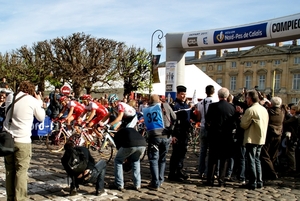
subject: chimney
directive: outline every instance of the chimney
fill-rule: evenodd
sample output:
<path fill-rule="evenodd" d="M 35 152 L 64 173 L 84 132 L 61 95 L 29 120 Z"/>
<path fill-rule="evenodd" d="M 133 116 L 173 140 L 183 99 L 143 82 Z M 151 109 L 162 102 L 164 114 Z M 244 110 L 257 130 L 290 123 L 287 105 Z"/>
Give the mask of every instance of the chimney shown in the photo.
<path fill-rule="evenodd" d="M 196 59 L 200 59 L 201 57 L 200 51 L 194 51 L 194 58 Z"/>
<path fill-rule="evenodd" d="M 222 49 L 217 49 L 216 52 L 216 56 L 218 57 L 222 57 Z"/>
<path fill-rule="evenodd" d="M 297 40 L 293 40 L 292 43 L 293 46 L 297 46 L 298 44 L 298 40 L 296 39 Z"/>
<path fill-rule="evenodd" d="M 276 47 L 282 47 L 283 46 L 283 42 L 276 42 Z"/>

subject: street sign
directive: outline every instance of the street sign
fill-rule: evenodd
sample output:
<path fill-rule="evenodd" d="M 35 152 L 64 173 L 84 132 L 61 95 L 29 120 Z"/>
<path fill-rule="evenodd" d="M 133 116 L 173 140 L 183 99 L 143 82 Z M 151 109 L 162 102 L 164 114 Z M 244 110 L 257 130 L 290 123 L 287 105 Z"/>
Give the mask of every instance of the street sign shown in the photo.
<path fill-rule="evenodd" d="M 67 85 L 63 85 L 65 86 L 62 86 L 60 90 L 62 94 L 67 96 L 70 95 L 71 91 L 71 88 Z"/>

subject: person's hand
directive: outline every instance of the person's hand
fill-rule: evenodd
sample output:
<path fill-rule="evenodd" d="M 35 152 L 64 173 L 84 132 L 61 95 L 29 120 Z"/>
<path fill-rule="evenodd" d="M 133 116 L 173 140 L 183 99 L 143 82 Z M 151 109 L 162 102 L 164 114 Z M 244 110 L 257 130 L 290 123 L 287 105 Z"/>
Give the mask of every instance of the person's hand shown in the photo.
<path fill-rule="evenodd" d="M 286 138 L 289 139 L 291 138 L 291 132 L 286 132 L 285 135 L 286 133 Z"/>
<path fill-rule="evenodd" d="M 236 112 L 241 113 L 243 113 L 243 109 L 239 106 L 236 106 Z"/>
<path fill-rule="evenodd" d="M 34 97 L 39 100 L 41 100 L 41 96 L 40 92 L 36 93 L 35 91 Z"/>
<path fill-rule="evenodd" d="M 171 142 L 171 144 L 176 144 L 178 140 L 176 137 L 172 137 Z"/>

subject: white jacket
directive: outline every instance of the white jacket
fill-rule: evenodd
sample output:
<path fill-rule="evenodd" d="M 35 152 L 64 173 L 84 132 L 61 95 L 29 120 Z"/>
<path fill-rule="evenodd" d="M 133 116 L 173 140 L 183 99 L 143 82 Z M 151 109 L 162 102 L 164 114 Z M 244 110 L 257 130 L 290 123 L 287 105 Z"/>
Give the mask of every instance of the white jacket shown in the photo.
<path fill-rule="evenodd" d="M 6 118 L 4 122 L 4 129 L 12 134 L 15 142 L 24 143 L 31 143 L 32 127 L 32 126 L 34 118 L 35 116 L 38 121 L 43 121 L 45 117 L 45 111 L 42 107 L 41 101 L 38 100 L 34 97 L 30 95 L 25 95 L 27 96 L 22 97 L 14 106 L 12 122 L 11 126 L 9 126 L 9 121 L 11 112 L 9 110 L 6 116 Z M 5 105 L 7 106 L 11 104 L 13 98 L 13 94 L 12 93 L 7 96 Z M 23 92 L 19 92 L 16 97 L 16 99 L 24 94 Z"/>

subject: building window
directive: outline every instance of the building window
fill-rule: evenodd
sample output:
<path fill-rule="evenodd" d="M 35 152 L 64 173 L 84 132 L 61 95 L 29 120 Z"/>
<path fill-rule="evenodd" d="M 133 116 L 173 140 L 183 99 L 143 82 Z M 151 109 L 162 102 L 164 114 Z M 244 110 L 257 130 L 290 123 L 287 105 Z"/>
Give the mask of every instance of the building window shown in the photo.
<path fill-rule="evenodd" d="M 294 64 L 300 64 L 300 57 L 295 57 L 294 60 Z"/>
<path fill-rule="evenodd" d="M 230 76 L 230 90 L 236 90 L 236 76 L 232 76 L 231 78 Z"/>
<path fill-rule="evenodd" d="M 205 72 L 206 72 L 206 66 L 202 66 L 202 71 Z"/>
<path fill-rule="evenodd" d="M 236 68 L 236 62 L 234 61 L 235 62 L 231 62 L 231 66 L 232 68 Z"/>
<path fill-rule="evenodd" d="M 276 74 L 275 77 L 275 84 L 274 88 L 275 90 L 279 90 L 281 87 L 280 86 L 280 82 L 281 74 Z"/>
<path fill-rule="evenodd" d="M 280 65 L 280 60 L 275 60 L 274 63 L 274 65 Z"/>
<path fill-rule="evenodd" d="M 266 76 L 264 75 L 259 75 L 258 78 L 258 89 L 260 90 L 264 90 L 265 88 L 265 83 L 266 79 L 265 81 Z"/>
<path fill-rule="evenodd" d="M 263 61 L 258 62 L 260 63 L 260 66 L 265 66 L 265 63 L 267 62 Z"/>
<path fill-rule="evenodd" d="M 293 103 L 297 105 L 298 105 L 300 99 L 298 98 L 292 98 L 291 101 Z"/>
<path fill-rule="evenodd" d="M 222 82 L 222 78 L 219 78 L 215 81 L 221 86 L 223 86 Z"/>
<path fill-rule="evenodd" d="M 300 74 L 294 74 L 293 79 L 293 84 L 292 89 L 295 90 L 300 90 Z"/>
<path fill-rule="evenodd" d="M 218 71 L 222 71 L 222 65 L 218 65 L 217 68 Z"/>
<path fill-rule="evenodd" d="M 246 67 L 251 67 L 251 62 L 246 62 Z"/>
<path fill-rule="evenodd" d="M 245 78 L 245 86 L 247 89 L 251 89 L 252 87 L 251 88 L 252 83 L 251 85 L 252 80 L 252 76 L 248 75 L 246 75 Z"/>

